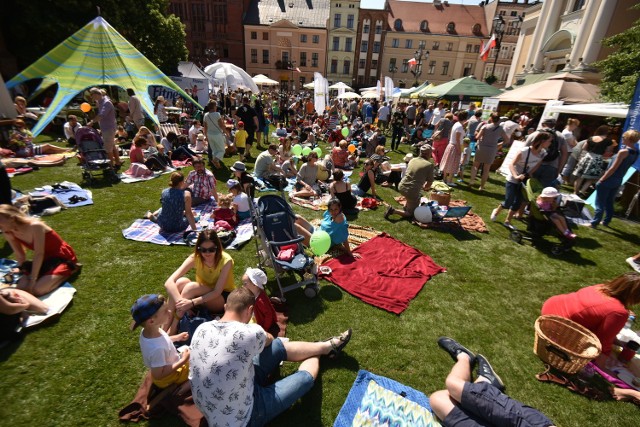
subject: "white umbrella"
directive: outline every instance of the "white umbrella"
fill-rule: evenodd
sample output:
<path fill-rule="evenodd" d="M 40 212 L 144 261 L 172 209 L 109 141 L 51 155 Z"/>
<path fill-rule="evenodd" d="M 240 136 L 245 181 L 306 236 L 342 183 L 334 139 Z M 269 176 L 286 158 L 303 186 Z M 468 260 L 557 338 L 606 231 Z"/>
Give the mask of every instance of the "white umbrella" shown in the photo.
<path fill-rule="evenodd" d="M 313 81 L 311 82 L 303 85 L 303 87 L 306 89 L 314 89 L 315 87 L 315 82 Z"/>
<path fill-rule="evenodd" d="M 369 99 L 379 98 L 381 96 L 375 91 L 375 87 L 373 91 L 370 91 L 372 90 L 364 92 L 361 94 L 362 98 Z"/>
<path fill-rule="evenodd" d="M 260 86 L 274 86 L 279 85 L 279 82 L 269 78 L 266 76 L 262 74 L 258 74 L 252 78 L 255 83 Z"/>
<path fill-rule="evenodd" d="M 211 76 L 212 80 L 219 86 L 226 86 L 230 89 L 248 89 L 255 93 L 259 93 L 259 88 L 253 80 L 250 75 L 246 73 L 243 69 L 233 64 L 224 62 L 217 62 L 204 68 L 205 73 Z"/>
<path fill-rule="evenodd" d="M 327 87 L 330 89 L 342 89 L 352 91 L 354 90 L 343 82 L 339 82 Z"/>
<path fill-rule="evenodd" d="M 358 99 L 362 98 L 362 97 L 354 92 L 346 92 L 336 97 L 339 99 Z"/>

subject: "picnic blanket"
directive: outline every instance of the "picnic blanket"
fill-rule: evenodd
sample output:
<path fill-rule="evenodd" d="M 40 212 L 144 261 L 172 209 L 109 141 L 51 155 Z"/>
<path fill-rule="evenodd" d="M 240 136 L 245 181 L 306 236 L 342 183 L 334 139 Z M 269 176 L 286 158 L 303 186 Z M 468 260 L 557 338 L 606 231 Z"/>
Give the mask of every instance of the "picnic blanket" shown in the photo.
<path fill-rule="evenodd" d="M 303 198 L 293 196 L 293 192 L 289 192 L 289 198 L 290 202 L 299 206 L 313 210 L 318 211 L 322 210 L 323 211 L 327 209 L 327 204 L 331 197 L 330 193 L 326 193 L 319 197 L 314 198 L 314 200 Z M 356 196 L 357 201 L 356 205 L 356 209 L 360 211 L 368 211 L 369 209 L 362 206 L 362 202 L 364 198 Z"/>
<path fill-rule="evenodd" d="M 159 172 L 155 171 L 152 175 L 145 177 L 135 177 L 131 175 L 124 172 L 120 173 L 118 176 L 121 182 L 126 184 L 144 181 L 148 181 L 157 178 L 163 174 L 168 172 Z"/>
<path fill-rule="evenodd" d="M 436 264 L 430 257 L 418 250 L 382 232 L 382 234 L 362 244 L 353 251 L 361 257 L 355 258 L 348 255 L 344 255 L 330 260 L 325 263 L 332 271 L 328 274 L 322 274 L 322 277 L 338 286 L 354 296 L 373 306 L 398 314 L 402 313 L 428 280 L 437 274 L 447 270 Z"/>
<path fill-rule="evenodd" d="M 334 427 L 361 426 L 436 427 L 442 426 L 431 410 L 428 397 L 421 392 L 391 379 L 373 374 L 365 370 L 360 370 L 343 406 L 340 411 L 334 423 Z"/>
<path fill-rule="evenodd" d="M 270 186 L 268 182 L 257 177 L 253 176 L 253 178 L 256 184 L 256 189 L 260 192 L 271 192 L 275 191 L 278 192 L 280 191 Z M 295 177 L 291 178 L 287 178 L 288 185 L 285 187 L 284 192 L 288 193 L 293 191 L 297 179 Z"/>
<path fill-rule="evenodd" d="M 161 232 L 159 225 L 147 219 L 136 219 L 132 225 L 122 231 L 123 235 L 126 239 L 163 245 L 187 245 L 183 238 L 185 232 L 177 232 L 173 233 Z M 253 228 L 251 219 L 247 219 L 239 223 L 236 229 L 236 236 L 226 249 L 236 249 L 244 243 L 250 240 L 253 235 Z M 214 222 L 211 216 L 216 205 L 214 199 L 210 202 L 193 208 L 195 215 L 200 217 L 197 222 L 198 228 L 204 229 L 213 227 Z"/>
<path fill-rule="evenodd" d="M 49 309 L 45 315 L 32 314 L 23 321 L 23 326 L 26 328 L 35 326 L 54 316 L 61 314 L 65 310 L 72 300 L 76 290 L 71 284 L 67 282 L 52 292 L 38 298 L 49 306 Z"/>
<path fill-rule="evenodd" d="M 63 204 L 68 208 L 72 208 L 90 205 L 93 205 L 92 192 L 89 190 L 84 189 L 79 185 L 75 183 L 67 181 L 50 185 L 46 185 L 33 191 L 28 194 L 31 196 L 36 196 L 53 195 Z"/>
<path fill-rule="evenodd" d="M 488 229 L 483 219 L 478 215 L 471 211 L 467 215 L 460 219 L 460 224 L 453 220 L 437 221 L 425 224 L 412 219 L 412 223 L 422 228 L 427 229 L 460 230 L 460 225 L 461 224 L 463 230 L 473 232 L 488 233 Z M 451 200 L 449 206 L 451 207 L 466 206 L 467 202 L 464 200 Z M 403 206 L 407 203 L 403 196 L 399 196 L 394 198 L 397 202 Z M 421 203 L 426 203 L 430 200 L 425 197 L 421 198 Z"/>

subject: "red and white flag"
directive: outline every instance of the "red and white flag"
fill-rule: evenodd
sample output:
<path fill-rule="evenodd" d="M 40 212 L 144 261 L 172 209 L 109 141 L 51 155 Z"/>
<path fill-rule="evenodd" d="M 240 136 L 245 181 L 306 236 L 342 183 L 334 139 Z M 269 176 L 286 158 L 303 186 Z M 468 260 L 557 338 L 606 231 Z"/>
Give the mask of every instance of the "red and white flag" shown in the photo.
<path fill-rule="evenodd" d="M 489 55 L 491 49 L 496 46 L 495 34 L 486 42 L 488 43 L 484 44 L 482 49 L 480 53 L 480 57 L 485 63 L 488 59 Z"/>
<path fill-rule="evenodd" d="M 412 59 L 409 59 L 407 63 L 408 63 L 409 67 L 412 68 L 417 64 L 417 60 L 414 58 L 410 58 Z"/>

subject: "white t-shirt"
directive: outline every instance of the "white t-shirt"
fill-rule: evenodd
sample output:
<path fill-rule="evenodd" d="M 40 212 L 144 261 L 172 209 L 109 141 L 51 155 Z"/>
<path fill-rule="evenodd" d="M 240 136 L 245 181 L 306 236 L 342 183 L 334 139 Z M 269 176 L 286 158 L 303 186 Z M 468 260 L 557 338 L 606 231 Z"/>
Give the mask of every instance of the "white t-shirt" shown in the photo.
<path fill-rule="evenodd" d="M 508 120 L 501 124 L 503 128 L 508 137 L 511 138 L 512 134 L 519 128 L 519 124 L 510 120 Z"/>
<path fill-rule="evenodd" d="M 570 154 L 573 150 L 573 148 L 576 144 L 577 143 L 575 135 L 571 131 L 566 128 L 562 131 L 563 138 L 564 136 L 566 143 L 567 141 L 567 150 Z"/>
<path fill-rule="evenodd" d="M 462 144 L 462 140 L 464 137 L 465 132 L 462 123 L 458 122 L 456 122 L 453 126 L 451 130 L 450 138 L 449 143 L 451 144 L 455 144 L 458 140 L 460 144 Z"/>
<path fill-rule="evenodd" d="M 194 333 L 191 345 L 190 368 L 190 377 L 194 401 L 207 420 L 209 426 L 246 426 L 250 419 L 253 407 L 254 373 L 253 357 L 259 355 L 265 346 L 266 334 L 258 324 L 246 324 L 234 321 L 230 322 L 213 321 L 201 324 Z"/>
<path fill-rule="evenodd" d="M 163 137 L 161 140 L 161 144 L 164 148 L 164 153 L 166 154 L 172 151 L 173 151 L 173 147 L 171 143 L 166 137 Z"/>
<path fill-rule="evenodd" d="M 389 117 L 390 111 L 390 110 L 388 106 L 382 106 L 378 111 L 378 119 L 383 121 L 387 121 Z"/>
<path fill-rule="evenodd" d="M 431 123 L 433 126 L 437 126 L 439 122 L 443 119 L 446 114 L 446 109 L 435 108 L 433 112 L 433 117 L 432 115 Z"/>
<path fill-rule="evenodd" d="M 65 134 L 66 139 L 75 138 L 75 134 L 79 128 L 82 126 L 78 123 L 72 128 L 71 123 L 67 122 L 63 125 L 63 129 Z"/>
<path fill-rule="evenodd" d="M 192 125 L 189 130 L 188 134 L 191 145 L 195 145 L 196 144 L 196 140 L 197 134 L 203 131 L 203 127 L 201 126 L 195 127 L 197 126 Z"/>
<path fill-rule="evenodd" d="M 144 365 L 150 369 L 170 365 L 177 362 L 180 358 L 179 354 L 169 336 L 164 330 L 160 330 L 161 336 L 156 338 L 145 338 L 141 330 L 139 341 Z"/>
<path fill-rule="evenodd" d="M 249 211 L 250 207 L 249 203 L 249 199 L 246 193 L 242 192 L 235 196 L 232 202 L 238 206 L 238 212 L 245 212 Z"/>
<path fill-rule="evenodd" d="M 539 162 L 541 162 L 546 155 L 546 151 L 544 149 L 540 151 L 539 156 L 537 156 L 531 151 L 527 159 L 527 155 L 530 150 L 530 147 L 524 147 L 521 152 L 520 157 L 518 161 L 515 165 L 515 169 L 518 174 L 524 173 L 525 164 L 527 168 L 527 171 L 531 171 Z M 506 179 L 512 183 L 516 183 L 521 182 L 513 177 L 509 167 L 509 172 Z"/>

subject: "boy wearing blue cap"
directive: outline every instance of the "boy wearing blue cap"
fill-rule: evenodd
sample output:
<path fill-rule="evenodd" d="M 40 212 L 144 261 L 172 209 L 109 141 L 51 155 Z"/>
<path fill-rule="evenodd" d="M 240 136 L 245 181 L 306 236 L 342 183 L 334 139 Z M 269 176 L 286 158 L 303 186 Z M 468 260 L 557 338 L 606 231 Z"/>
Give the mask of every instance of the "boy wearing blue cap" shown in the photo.
<path fill-rule="evenodd" d="M 138 326 L 142 326 L 139 341 L 144 363 L 146 367 L 150 369 L 154 384 L 160 388 L 165 388 L 172 384 L 182 384 L 188 380 L 190 351 L 186 349 L 179 355 L 173 343 L 187 340 L 189 334 L 185 332 L 177 335 L 170 336 L 165 332 L 164 327 L 169 325 L 172 317 L 164 296 L 156 294 L 149 294 L 141 297 L 134 303 L 131 309 L 131 314 L 134 321 L 131 327 L 132 331 Z"/>

